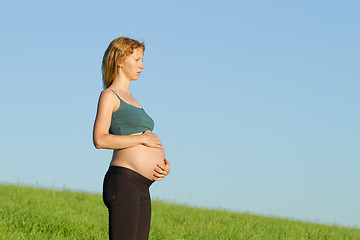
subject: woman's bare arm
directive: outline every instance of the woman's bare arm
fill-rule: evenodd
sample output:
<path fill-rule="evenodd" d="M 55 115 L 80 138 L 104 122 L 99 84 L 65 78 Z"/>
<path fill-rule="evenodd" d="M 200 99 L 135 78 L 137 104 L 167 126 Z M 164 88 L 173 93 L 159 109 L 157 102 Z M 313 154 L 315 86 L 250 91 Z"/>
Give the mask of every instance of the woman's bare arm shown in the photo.
<path fill-rule="evenodd" d="M 122 149 L 136 146 L 141 144 L 150 147 L 160 148 L 163 149 L 162 145 L 160 141 L 155 134 L 148 132 L 144 134 L 140 135 L 121 135 L 123 136 L 109 134 L 108 132 L 110 127 L 112 114 L 114 110 L 118 107 L 119 101 L 115 95 L 109 90 L 104 90 L 101 94 L 99 100 L 96 118 L 95 120 L 93 132 L 93 143 L 96 148 L 113 149 Z"/>

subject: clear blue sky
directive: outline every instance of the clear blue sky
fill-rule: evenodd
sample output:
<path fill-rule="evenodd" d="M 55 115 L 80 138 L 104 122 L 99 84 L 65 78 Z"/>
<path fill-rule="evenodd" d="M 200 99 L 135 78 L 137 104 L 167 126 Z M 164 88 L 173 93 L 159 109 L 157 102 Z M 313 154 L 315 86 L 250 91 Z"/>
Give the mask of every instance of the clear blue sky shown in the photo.
<path fill-rule="evenodd" d="M 210 208 L 217 208 L 326 223 L 360 227 L 359 187 L 360 151 L 359 123 L 360 85 L 360 60 L 359 1 L 353 1 L 107 1 L 66 1 L 7 1 L 2 4 L 0 12 L 1 120 L 0 181 L 86 191 L 101 193 L 103 177 L 107 169 L 111 155 L 110 150 L 96 150 L 92 144 L 92 130 L 98 97 L 102 88 L 100 67 L 102 56 L 109 42 L 119 36 L 128 36 L 146 42 L 146 48 L 143 74 L 131 87 L 132 92 L 155 121 L 155 131 L 162 141 L 172 168 L 171 176 L 151 186 L 152 198 L 178 203 Z"/>

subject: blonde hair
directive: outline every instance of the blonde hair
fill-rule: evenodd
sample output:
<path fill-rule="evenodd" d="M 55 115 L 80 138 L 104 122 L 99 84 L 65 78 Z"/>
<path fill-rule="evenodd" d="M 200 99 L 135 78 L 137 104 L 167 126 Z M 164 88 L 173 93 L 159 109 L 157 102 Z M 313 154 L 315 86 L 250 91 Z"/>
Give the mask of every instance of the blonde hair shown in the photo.
<path fill-rule="evenodd" d="M 108 88 L 112 83 L 117 73 L 117 64 L 123 62 L 128 56 L 132 55 L 135 49 L 140 48 L 145 52 L 145 44 L 141 42 L 125 37 L 120 37 L 113 40 L 109 45 L 104 54 L 102 64 L 102 75 L 104 88 Z"/>

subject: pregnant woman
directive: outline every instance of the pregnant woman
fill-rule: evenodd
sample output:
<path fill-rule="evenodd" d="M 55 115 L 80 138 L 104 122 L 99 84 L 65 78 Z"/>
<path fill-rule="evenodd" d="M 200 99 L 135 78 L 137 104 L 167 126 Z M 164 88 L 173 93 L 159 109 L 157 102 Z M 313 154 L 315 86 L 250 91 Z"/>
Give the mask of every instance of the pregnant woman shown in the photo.
<path fill-rule="evenodd" d="M 108 171 L 105 176 L 103 186 L 103 200 L 109 211 L 109 239 L 123 239 L 127 240 L 138 239 L 148 239 L 150 226 L 151 210 L 151 203 L 149 188 L 154 181 L 162 179 L 169 174 L 170 168 L 169 162 L 166 160 L 162 144 L 157 135 L 152 133 L 155 123 L 129 92 L 130 82 L 136 80 L 144 67 L 143 60 L 145 45 L 135 40 L 124 37 L 120 37 L 112 41 L 105 52 L 102 64 L 102 70 L 104 89 L 100 95 L 93 133 L 93 140 L 96 148 L 113 149 L 113 154 Z"/>

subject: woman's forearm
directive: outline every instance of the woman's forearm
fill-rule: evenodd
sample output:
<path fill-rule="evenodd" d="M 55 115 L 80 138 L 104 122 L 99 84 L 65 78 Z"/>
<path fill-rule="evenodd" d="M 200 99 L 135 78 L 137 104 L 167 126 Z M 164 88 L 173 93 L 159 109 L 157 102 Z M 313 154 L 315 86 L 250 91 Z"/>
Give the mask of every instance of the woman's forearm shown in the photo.
<path fill-rule="evenodd" d="M 93 138 L 94 146 L 98 149 L 122 149 L 132 147 L 139 145 L 144 144 L 144 139 L 143 135 L 117 135 L 107 134 L 103 134 L 98 136 L 95 135 Z"/>

